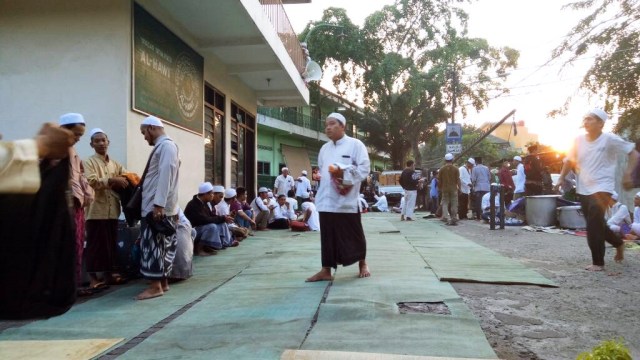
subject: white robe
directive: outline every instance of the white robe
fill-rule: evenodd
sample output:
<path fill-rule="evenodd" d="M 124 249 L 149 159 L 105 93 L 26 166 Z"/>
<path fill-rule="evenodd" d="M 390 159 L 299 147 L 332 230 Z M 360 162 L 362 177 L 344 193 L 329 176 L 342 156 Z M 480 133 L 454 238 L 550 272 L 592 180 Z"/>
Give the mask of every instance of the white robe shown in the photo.
<path fill-rule="evenodd" d="M 318 158 L 318 163 L 322 180 L 320 184 L 316 198 L 316 207 L 319 212 L 350 213 L 357 213 L 359 203 L 358 199 L 361 182 L 366 178 L 370 171 L 370 162 L 366 147 L 360 140 L 345 135 L 336 142 L 330 141 L 324 144 L 320 150 Z M 351 179 L 353 186 L 345 195 L 341 195 L 335 188 L 329 172 L 329 165 L 336 163 L 346 167 L 344 170 L 345 174 Z"/>

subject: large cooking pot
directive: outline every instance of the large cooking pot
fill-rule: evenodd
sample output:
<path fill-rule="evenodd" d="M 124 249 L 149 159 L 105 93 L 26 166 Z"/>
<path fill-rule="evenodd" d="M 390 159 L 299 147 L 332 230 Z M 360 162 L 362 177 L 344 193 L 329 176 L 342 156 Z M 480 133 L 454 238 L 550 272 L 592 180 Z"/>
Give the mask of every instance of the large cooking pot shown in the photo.
<path fill-rule="evenodd" d="M 556 207 L 557 209 L 556 201 L 561 195 L 537 195 L 535 196 L 526 196 L 526 220 L 528 225 L 535 226 L 556 226 Z"/>
<path fill-rule="evenodd" d="M 564 228 L 573 229 L 582 229 L 586 228 L 586 220 L 581 210 L 581 206 L 565 206 L 557 208 L 557 216 L 560 227 Z"/>

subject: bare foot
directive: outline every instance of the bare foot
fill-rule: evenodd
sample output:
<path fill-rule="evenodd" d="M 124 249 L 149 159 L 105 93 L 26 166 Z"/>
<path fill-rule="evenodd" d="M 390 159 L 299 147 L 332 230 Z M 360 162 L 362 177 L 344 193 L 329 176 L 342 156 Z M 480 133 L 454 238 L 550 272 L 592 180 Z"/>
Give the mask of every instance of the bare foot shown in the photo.
<path fill-rule="evenodd" d="M 623 242 L 623 244 L 617 247 L 616 250 L 616 256 L 615 254 L 614 259 L 617 263 L 621 263 L 624 259 L 624 253 L 625 245 Z"/>
<path fill-rule="evenodd" d="M 371 274 L 369 270 L 368 266 L 364 260 L 361 260 L 359 263 L 359 278 L 361 278 L 370 277 Z"/>
<path fill-rule="evenodd" d="M 305 280 L 307 282 L 328 281 L 332 281 L 333 279 L 330 268 L 322 268 L 322 270 L 310 277 Z"/>
<path fill-rule="evenodd" d="M 168 292 L 170 289 L 168 281 L 166 278 L 161 281 L 162 291 L 164 292 Z"/>
<path fill-rule="evenodd" d="M 600 271 L 604 271 L 604 267 L 602 266 L 594 265 L 590 265 L 586 267 L 585 270 L 590 271 L 598 272 Z"/>
<path fill-rule="evenodd" d="M 161 296 L 163 295 L 163 291 L 160 289 L 152 288 L 150 287 L 145 290 L 139 294 L 135 297 L 135 300 L 145 300 L 150 299 Z"/>

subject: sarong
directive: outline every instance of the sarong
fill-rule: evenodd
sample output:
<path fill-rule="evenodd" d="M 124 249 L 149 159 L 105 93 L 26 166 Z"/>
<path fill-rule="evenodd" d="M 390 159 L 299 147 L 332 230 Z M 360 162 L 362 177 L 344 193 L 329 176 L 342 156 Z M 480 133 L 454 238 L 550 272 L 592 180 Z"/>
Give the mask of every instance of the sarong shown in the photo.
<path fill-rule="evenodd" d="M 192 262 L 194 249 L 195 230 L 192 229 L 190 225 L 180 222 L 179 221 L 176 229 L 177 243 L 176 250 L 171 272 L 170 277 L 174 279 L 182 279 L 182 280 L 190 278 L 193 274 Z"/>
<path fill-rule="evenodd" d="M 340 264 L 348 266 L 366 258 L 366 241 L 362 226 L 360 213 L 340 213 L 320 212 L 321 253 L 322 261 L 322 267 L 331 267 L 335 268 Z"/>
<path fill-rule="evenodd" d="M 0 285 L 0 319 L 17 319 L 44 318 L 61 314 L 67 311 L 75 301 L 76 293 L 74 222 L 65 195 L 68 187 L 69 163 L 68 157 L 55 166 L 48 167 L 48 161 L 43 161 L 40 166 L 42 181 L 40 189 L 36 195 L 0 195 Z"/>
<path fill-rule="evenodd" d="M 175 232 L 172 236 L 168 236 L 158 233 L 154 233 L 148 225 L 145 219 L 141 219 L 141 241 L 140 245 L 141 253 L 141 263 L 140 271 L 144 278 L 150 280 L 160 280 L 169 277 L 176 251 L 177 243 L 177 236 Z M 177 228 L 177 220 L 170 216 L 169 221 L 174 228 Z"/>
<path fill-rule="evenodd" d="M 88 273 L 99 272 L 110 272 L 114 271 L 118 233 L 118 219 L 104 219 L 100 220 L 86 220 L 86 229 L 87 237 L 85 250 L 86 270 Z"/>

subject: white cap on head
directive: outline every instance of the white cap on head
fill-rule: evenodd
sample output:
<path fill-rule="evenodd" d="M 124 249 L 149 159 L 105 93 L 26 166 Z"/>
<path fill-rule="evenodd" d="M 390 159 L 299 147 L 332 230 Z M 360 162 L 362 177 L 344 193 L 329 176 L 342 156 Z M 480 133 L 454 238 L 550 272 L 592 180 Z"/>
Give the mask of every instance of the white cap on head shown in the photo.
<path fill-rule="evenodd" d="M 225 190 L 224 194 L 224 198 L 228 199 L 231 198 L 235 197 L 237 194 L 236 190 L 232 188 L 228 188 L 230 189 Z"/>
<path fill-rule="evenodd" d="M 636 193 L 635 197 L 640 198 L 640 192 L 639 192 L 637 193 Z"/>
<path fill-rule="evenodd" d="M 269 190 L 265 187 L 261 187 L 258 189 L 258 193 L 267 193 L 268 191 Z"/>
<path fill-rule="evenodd" d="M 285 167 L 281 168 L 281 170 L 282 172 L 287 171 L 289 171 L 288 167 Z"/>
<path fill-rule="evenodd" d="M 363 194 L 359 194 L 360 199 L 361 198 L 365 198 L 365 195 Z"/>
<path fill-rule="evenodd" d="M 618 199 L 619 197 L 617 192 L 613 191 L 611 194 L 611 198 L 616 201 L 618 201 Z"/>
<path fill-rule="evenodd" d="M 79 124 L 85 124 L 84 116 L 78 113 L 67 113 L 62 115 L 61 115 L 59 119 L 59 125 L 64 126 L 64 125 Z"/>
<path fill-rule="evenodd" d="M 453 154 L 449 153 L 447 153 L 444 158 L 446 162 L 447 161 L 452 161 L 454 158 Z"/>
<path fill-rule="evenodd" d="M 96 134 L 101 133 L 105 134 L 105 133 L 102 129 L 98 128 L 92 128 L 89 133 L 89 137 L 91 138 Z"/>
<path fill-rule="evenodd" d="M 213 190 L 213 185 L 209 182 L 205 182 L 201 184 L 198 189 L 198 194 L 205 194 Z"/>
<path fill-rule="evenodd" d="M 513 160 L 517 161 L 522 162 L 522 158 L 519 156 L 514 156 Z"/>
<path fill-rule="evenodd" d="M 161 121 L 161 120 L 154 116 L 148 116 L 143 120 L 141 125 L 147 125 L 160 127 L 164 127 L 164 126 Z"/>
<path fill-rule="evenodd" d="M 595 116 L 603 121 L 606 121 L 608 118 L 608 116 L 606 112 L 601 109 L 597 108 L 595 108 L 591 110 L 585 115 L 585 117 L 593 115 L 594 116 Z"/>
<path fill-rule="evenodd" d="M 269 191 L 267 194 L 267 195 L 269 198 L 273 198 L 274 196 L 273 192 Z"/>
<path fill-rule="evenodd" d="M 302 170 L 301 174 L 306 176 L 307 175 L 307 171 L 306 170 Z"/>
<path fill-rule="evenodd" d="M 476 163 L 474 158 L 470 158 L 466 161 L 469 163 L 473 165 L 477 164 Z"/>
<path fill-rule="evenodd" d="M 346 119 L 342 114 L 333 112 L 335 113 L 328 114 L 327 119 L 329 118 L 333 118 L 337 120 L 344 126 L 346 123 Z"/>
<path fill-rule="evenodd" d="M 223 193 L 225 192 L 225 188 L 223 186 L 219 185 L 214 185 L 212 189 L 213 192 L 216 193 Z"/>

